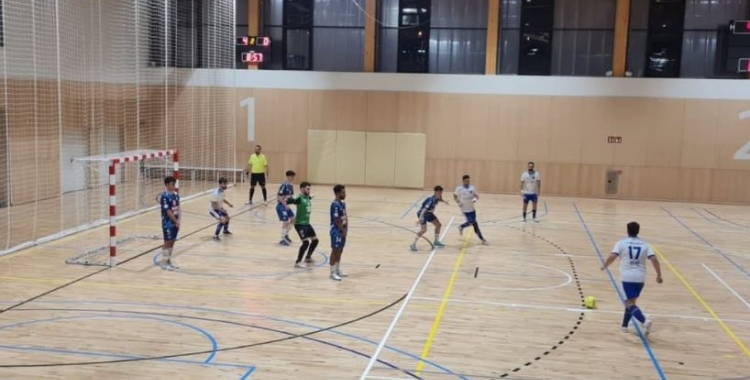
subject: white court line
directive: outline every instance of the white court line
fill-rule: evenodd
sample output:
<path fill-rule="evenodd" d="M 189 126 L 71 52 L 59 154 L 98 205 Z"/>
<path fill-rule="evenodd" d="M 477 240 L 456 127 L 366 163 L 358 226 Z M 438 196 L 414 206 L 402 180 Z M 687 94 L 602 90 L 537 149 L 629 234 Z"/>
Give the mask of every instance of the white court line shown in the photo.
<path fill-rule="evenodd" d="M 407 305 L 415 292 L 417 287 L 439 247 L 433 247 L 433 249 L 403 301 L 399 309 L 376 349 L 371 357 L 367 366 L 361 375 L 360 380 L 363 380 L 367 378 L 379 355 L 393 331 Z M 447 232 L 450 228 L 456 217 L 451 217 L 451 218 L 447 226 L 438 240 L 442 242 Z"/>
<path fill-rule="evenodd" d="M 737 298 L 749 309 L 750 309 L 750 304 L 740 295 L 730 286 L 719 276 L 705 264 L 701 265 L 711 274 L 723 285 Z"/>
<path fill-rule="evenodd" d="M 522 291 L 530 291 L 549 290 L 564 287 L 572 283 L 573 279 L 567 272 L 554 268 L 547 266 L 536 264 L 528 264 L 530 265 L 539 267 L 559 272 L 560 273 L 567 277 L 567 281 L 560 284 L 550 286 L 530 288 L 517 288 L 495 287 L 482 287 L 483 289 L 494 290 L 499 290 Z"/>
<path fill-rule="evenodd" d="M 592 309 L 572 308 L 566 307 L 547 305 L 517 304 L 519 303 L 506 303 L 487 301 L 482 301 L 455 299 L 449 299 L 449 302 L 458 303 L 480 304 L 510 308 L 543 310 L 556 311 L 562 311 L 580 313 L 598 313 L 622 315 L 624 311 L 618 310 Z M 648 313 L 651 316 L 663 318 L 671 318 L 678 319 L 695 320 L 707 322 L 715 322 L 715 319 L 708 317 L 702 317 L 683 315 L 660 314 Z M 745 323 L 750 324 L 750 320 L 734 319 L 719 319 L 725 322 Z M 413 300 L 436 301 L 442 301 L 442 299 L 429 297 L 414 297 Z"/>
<path fill-rule="evenodd" d="M 368 376 L 369 379 L 388 380 L 412 380 L 412 378 L 400 378 L 390 377 L 372 376 Z"/>

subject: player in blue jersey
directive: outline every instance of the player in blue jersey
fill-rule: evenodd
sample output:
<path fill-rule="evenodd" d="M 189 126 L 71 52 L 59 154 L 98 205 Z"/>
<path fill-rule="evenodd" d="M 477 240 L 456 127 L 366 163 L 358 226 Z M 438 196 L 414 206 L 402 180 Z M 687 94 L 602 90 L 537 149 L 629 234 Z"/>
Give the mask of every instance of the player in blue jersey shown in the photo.
<path fill-rule="evenodd" d="M 164 179 L 165 191 L 158 197 L 161 207 L 161 219 L 164 241 L 160 264 L 161 269 L 171 270 L 178 269 L 178 266 L 172 262 L 172 257 L 174 245 L 180 228 L 180 199 L 179 195 L 176 191 L 176 178 L 169 176 Z"/>
<path fill-rule="evenodd" d="M 413 243 L 410 247 L 413 252 L 418 250 L 416 245 L 418 241 L 427 231 L 427 222 L 432 223 L 435 227 L 435 238 L 433 244 L 436 247 L 444 247 L 443 243 L 439 241 L 439 237 L 442 225 L 437 217 L 434 213 L 438 203 L 441 202 L 448 204 L 442 197 L 443 189 L 440 185 L 434 186 L 434 194 L 424 200 L 417 214 L 418 218 L 418 223 L 421 227 Z"/>
<path fill-rule="evenodd" d="M 626 296 L 624 317 L 621 328 L 623 332 L 628 332 L 628 326 L 630 319 L 634 317 L 643 325 L 644 333 L 648 335 L 652 326 L 652 321 L 645 316 L 636 304 L 645 283 L 647 271 L 647 261 L 651 261 L 656 273 L 656 280 L 659 284 L 663 282 L 660 264 L 650 244 L 642 240 L 638 236 L 641 226 L 636 222 L 629 222 L 627 226 L 628 237 L 617 242 L 601 270 L 604 270 L 618 258 L 620 258 L 620 268 L 622 287 Z"/>
<path fill-rule="evenodd" d="M 288 170 L 286 173 L 286 181 L 282 183 L 277 193 L 277 204 L 276 209 L 279 220 L 282 222 L 281 233 L 281 239 L 279 244 L 286 246 L 289 246 L 292 242 L 288 234 L 294 223 L 294 213 L 287 203 L 287 200 L 293 196 L 294 192 L 293 182 L 296 175 L 295 171 Z"/>
<path fill-rule="evenodd" d="M 332 253 L 330 259 L 330 277 L 332 280 L 341 281 L 343 277 L 348 277 L 340 271 L 340 264 L 341 258 L 346 241 L 348 226 L 348 219 L 346 211 L 346 205 L 344 202 L 346 195 L 345 186 L 339 184 L 334 186 L 333 190 L 335 195 L 335 198 L 330 207 L 330 233 Z"/>

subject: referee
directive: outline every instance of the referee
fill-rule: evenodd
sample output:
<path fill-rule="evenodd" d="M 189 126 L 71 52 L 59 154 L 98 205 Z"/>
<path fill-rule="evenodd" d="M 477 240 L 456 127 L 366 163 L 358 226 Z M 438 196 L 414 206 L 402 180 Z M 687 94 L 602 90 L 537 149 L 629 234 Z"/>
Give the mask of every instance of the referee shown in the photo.
<path fill-rule="evenodd" d="M 266 179 L 268 170 L 268 163 L 265 155 L 261 153 L 261 145 L 255 145 L 255 153 L 251 155 L 248 161 L 249 171 L 251 184 L 249 194 L 249 200 L 246 204 L 252 204 L 254 194 L 256 185 L 260 185 L 265 203 L 267 203 Z"/>

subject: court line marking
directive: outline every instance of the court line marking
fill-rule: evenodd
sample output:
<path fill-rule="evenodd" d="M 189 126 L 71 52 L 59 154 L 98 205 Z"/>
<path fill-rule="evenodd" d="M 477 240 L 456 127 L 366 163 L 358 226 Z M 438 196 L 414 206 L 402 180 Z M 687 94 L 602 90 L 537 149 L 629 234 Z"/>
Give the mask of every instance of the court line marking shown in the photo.
<path fill-rule="evenodd" d="M 598 309 L 585 309 L 543 304 L 534 304 L 510 303 L 452 298 L 448 302 L 456 303 L 477 304 L 482 305 L 495 306 L 507 308 L 540 310 L 551 311 L 561 311 L 577 313 L 583 312 L 589 314 L 605 314 L 622 315 L 622 310 Z M 662 318 L 667 318 L 691 320 L 706 322 L 713 322 L 714 318 L 685 315 L 664 314 L 648 313 L 652 316 Z M 413 300 L 440 302 L 441 298 L 425 297 L 414 297 Z M 723 321 L 728 322 L 743 323 L 750 324 L 750 320 L 724 318 Z"/>
<path fill-rule="evenodd" d="M 542 287 L 522 288 L 493 287 L 489 286 L 482 287 L 482 289 L 495 290 L 525 291 L 533 291 L 550 290 L 560 288 L 567 286 L 572 283 L 573 279 L 568 273 L 562 270 L 555 268 L 543 265 L 531 263 L 529 265 L 543 268 L 551 270 L 556 271 L 564 275 L 568 279 L 564 282 L 556 285 Z"/>
<path fill-rule="evenodd" d="M 638 325 L 634 323 L 634 327 L 649 357 L 661 380 L 666 380 L 666 377 L 657 358 L 656 357 L 648 341 Z M 605 260 L 597 243 L 592 234 L 575 202 L 573 202 L 572 205 L 577 215 L 581 225 L 586 233 L 596 253 L 599 257 L 601 263 L 604 264 Z M 606 272 L 612 286 L 616 292 L 621 303 L 625 306 L 625 299 L 620 289 L 617 285 L 609 267 Z"/>
<path fill-rule="evenodd" d="M 449 299 L 462 263 L 467 251 L 468 245 L 474 230 L 470 230 L 466 235 L 464 239 L 464 243 L 457 259 L 452 273 L 437 312 L 422 352 L 420 360 L 417 364 L 414 374 L 419 377 L 421 372 L 424 368 L 424 361 L 429 354 L 441 320 Z"/>
<path fill-rule="evenodd" d="M 371 370 L 390 336 L 409 302 L 413 296 L 419 284 L 436 253 L 439 247 L 433 247 L 433 249 L 411 287 L 403 300 L 399 309 L 394 317 L 372 356 L 365 369 L 361 375 L 360 380 L 365 380 L 368 376 Z M 455 219 L 455 217 L 451 217 L 450 221 L 440 237 L 438 241 L 442 241 Z M 417 372 L 416 376 L 419 376 Z"/>
<path fill-rule="evenodd" d="M 742 228 L 745 229 L 750 229 L 750 227 L 747 226 L 724 218 L 720 216 L 705 208 L 703 210 L 712 215 L 718 219 Z"/>
<path fill-rule="evenodd" d="M 413 203 L 412 203 L 410 207 L 402 214 L 401 219 L 403 219 L 416 207 L 419 202 L 425 198 L 425 195 L 423 194 Z"/>
<path fill-rule="evenodd" d="M 737 263 L 733 260 L 720 249 L 711 243 L 691 228 L 684 223 L 681 219 L 677 217 L 664 207 L 661 207 L 668 215 L 705 244 L 713 249 L 714 252 L 719 254 L 732 264 L 747 276 L 750 277 L 750 273 L 743 267 Z"/>
<path fill-rule="evenodd" d="M 740 295 L 728 284 L 718 275 L 705 264 L 701 265 L 711 274 L 723 285 L 737 298 L 749 309 L 750 309 L 750 303 L 749 303 Z"/>
<path fill-rule="evenodd" d="M 687 281 L 675 267 L 669 262 L 665 256 L 656 246 L 652 246 L 654 251 L 667 266 L 683 285 L 691 294 L 705 309 L 721 327 L 730 338 L 738 345 L 740 349 L 746 356 L 750 357 L 750 351 L 738 337 L 731 328 L 727 325 Z"/>

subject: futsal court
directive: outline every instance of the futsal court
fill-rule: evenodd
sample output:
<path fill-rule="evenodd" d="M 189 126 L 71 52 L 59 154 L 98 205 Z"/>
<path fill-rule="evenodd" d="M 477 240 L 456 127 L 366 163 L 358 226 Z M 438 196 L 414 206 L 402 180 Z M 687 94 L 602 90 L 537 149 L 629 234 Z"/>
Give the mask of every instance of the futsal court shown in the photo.
<path fill-rule="evenodd" d="M 538 223 L 522 222 L 518 196 L 482 194 L 477 205 L 479 224 L 490 245 L 482 245 L 469 229 L 460 237 L 456 226 L 464 220 L 455 204 L 438 206 L 446 247 L 433 251 L 427 240 L 418 242 L 419 252 L 408 250 L 415 233 L 416 209 L 428 192 L 351 187 L 347 196 L 350 232 L 341 267 L 350 276 L 339 282 L 328 279 L 328 208 L 333 195 L 330 186 L 314 186 L 312 223 L 322 240 L 308 269 L 293 268 L 299 238 L 289 247 L 279 246 L 275 200 L 243 207 L 248 188 L 242 183 L 226 193 L 235 206 L 230 229 L 235 233 L 219 242 L 211 241 L 214 225 L 205 196 L 184 202 L 181 236 L 176 245 L 177 271 L 168 272 L 157 267 L 160 240 L 123 243 L 117 268 L 63 264 L 90 235 L 82 233 L 6 256 L 1 261 L 0 378 L 21 378 L 340 379 L 498 379 L 599 379 L 617 377 L 688 379 L 736 379 L 750 373 L 747 344 L 750 339 L 748 276 L 750 261 L 742 250 L 748 243 L 747 208 L 732 206 L 541 197 Z M 663 268 L 664 284 L 656 285 L 652 267 L 639 306 L 655 321 L 651 334 L 645 338 L 640 330 L 621 333 L 622 295 L 616 273 L 599 271 L 602 262 L 631 219 L 642 224 L 642 237 L 654 244 Z M 153 211 L 124 222 L 159 227 L 160 216 Z M 583 297 L 596 296 L 597 309 L 584 309 Z"/>

